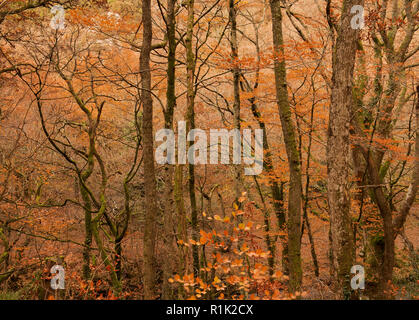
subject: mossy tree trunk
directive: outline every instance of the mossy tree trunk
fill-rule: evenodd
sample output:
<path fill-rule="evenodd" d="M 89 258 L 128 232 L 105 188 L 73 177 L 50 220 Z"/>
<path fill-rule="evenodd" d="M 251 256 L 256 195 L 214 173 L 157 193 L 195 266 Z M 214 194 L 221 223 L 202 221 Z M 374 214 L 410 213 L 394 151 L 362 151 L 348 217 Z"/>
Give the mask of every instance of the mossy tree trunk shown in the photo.
<path fill-rule="evenodd" d="M 290 279 L 289 282 L 289 288 L 290 292 L 295 292 L 300 290 L 302 281 L 301 256 L 301 216 L 302 188 L 300 158 L 297 145 L 295 127 L 292 119 L 292 115 L 288 97 L 286 77 L 286 67 L 284 55 L 284 43 L 282 27 L 281 1 L 277 0 L 270 0 L 272 19 L 273 41 L 275 58 L 274 65 L 277 104 L 281 122 L 285 146 L 289 165 L 290 175 L 288 205 L 288 219 L 287 223 L 288 239 L 288 266 Z"/>
<path fill-rule="evenodd" d="M 172 164 L 166 164 L 163 169 L 164 191 L 165 196 L 162 215 L 163 231 L 164 236 L 163 238 L 165 254 L 169 261 L 163 264 L 163 274 L 162 299 L 173 299 L 170 285 L 168 281 L 172 273 L 173 267 L 173 262 L 176 258 L 173 244 L 174 240 L 174 224 L 175 220 L 173 215 L 174 211 L 174 169 Z M 173 130 L 173 118 L 176 101 L 175 87 L 176 75 L 175 71 L 176 57 L 176 25 L 175 8 L 176 0 L 167 0 L 167 6 L 166 29 L 168 42 L 167 73 L 166 109 L 164 111 L 165 125 L 165 129 Z"/>
<path fill-rule="evenodd" d="M 188 0 L 187 3 L 188 16 L 187 21 L 187 29 L 185 41 L 186 47 L 187 86 L 187 101 L 186 124 L 186 131 L 189 132 L 195 128 L 195 74 L 196 58 L 193 51 L 193 42 L 192 44 L 194 28 L 194 0 Z M 190 163 L 188 165 L 188 187 L 191 210 L 192 238 L 196 243 L 198 240 L 199 234 L 197 206 L 195 188 L 195 172 L 194 164 Z M 198 246 L 196 245 L 192 245 L 193 269 L 195 277 L 198 277 L 200 268 Z M 189 144 L 189 148 L 195 143 L 191 140 Z"/>

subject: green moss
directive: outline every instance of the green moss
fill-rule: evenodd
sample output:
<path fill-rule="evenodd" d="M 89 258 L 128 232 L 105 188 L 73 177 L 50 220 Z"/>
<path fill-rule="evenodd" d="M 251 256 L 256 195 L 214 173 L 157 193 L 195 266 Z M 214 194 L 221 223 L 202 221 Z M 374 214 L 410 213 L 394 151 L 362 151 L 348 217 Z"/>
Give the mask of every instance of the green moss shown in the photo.
<path fill-rule="evenodd" d="M 17 292 L 1 292 L 0 295 L 0 300 L 19 300 L 21 298 L 21 294 L 20 291 L 15 291 Z"/>

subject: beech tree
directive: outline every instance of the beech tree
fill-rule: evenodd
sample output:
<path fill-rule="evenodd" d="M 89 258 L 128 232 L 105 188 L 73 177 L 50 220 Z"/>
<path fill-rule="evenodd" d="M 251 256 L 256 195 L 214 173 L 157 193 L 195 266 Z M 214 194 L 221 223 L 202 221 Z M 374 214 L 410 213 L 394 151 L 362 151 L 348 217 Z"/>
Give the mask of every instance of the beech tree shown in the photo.
<path fill-rule="evenodd" d="M 300 157 L 297 148 L 295 126 L 293 122 L 288 97 L 286 77 L 286 66 L 284 56 L 284 42 L 283 37 L 281 4 L 279 0 L 270 1 L 272 20 L 272 26 L 274 50 L 274 66 L 276 90 L 276 98 L 281 121 L 284 139 L 289 165 L 289 172 L 290 178 L 289 183 L 288 216 L 287 224 L 288 236 L 287 251 L 288 267 L 290 275 L 290 291 L 293 292 L 300 290 L 302 278 L 301 259 L 301 213 L 302 189 Z"/>
<path fill-rule="evenodd" d="M 350 111 L 353 102 L 352 98 L 353 78 L 359 31 L 351 25 L 352 16 L 351 8 L 356 5 L 363 5 L 363 1 L 343 1 L 342 11 L 337 31 L 337 36 L 333 48 L 333 74 L 332 79 L 331 102 L 329 119 L 327 153 L 328 175 L 328 198 L 332 241 L 333 263 L 342 297 L 347 298 L 351 295 L 350 280 L 350 271 L 354 263 L 354 247 L 352 231 L 352 223 L 350 209 L 351 203 L 349 171 L 350 141 L 349 133 L 350 129 Z"/>

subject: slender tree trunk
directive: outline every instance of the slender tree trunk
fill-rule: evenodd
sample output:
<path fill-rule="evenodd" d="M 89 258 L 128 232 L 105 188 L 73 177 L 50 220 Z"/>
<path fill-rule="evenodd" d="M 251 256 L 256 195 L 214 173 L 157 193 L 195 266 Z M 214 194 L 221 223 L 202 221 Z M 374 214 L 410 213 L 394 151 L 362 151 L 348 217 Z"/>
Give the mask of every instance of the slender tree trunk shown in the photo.
<path fill-rule="evenodd" d="M 156 276 L 154 262 L 155 252 L 156 222 L 157 213 L 155 173 L 154 160 L 153 135 L 153 104 L 151 92 L 151 79 L 150 60 L 152 37 L 151 0 L 142 0 L 142 7 L 143 42 L 140 59 L 141 87 L 141 98 L 143 106 L 143 139 L 144 169 L 145 201 L 145 212 L 144 243 L 144 298 L 148 300 L 155 298 L 155 284 Z"/>
<path fill-rule="evenodd" d="M 229 0 L 229 19 L 231 31 L 230 34 L 231 60 L 233 77 L 233 88 L 234 102 L 233 106 L 234 120 L 234 128 L 240 132 L 241 128 L 240 113 L 241 108 L 240 93 L 240 72 L 238 51 L 237 30 L 237 11 L 235 3 L 235 0 Z M 235 201 L 238 207 L 242 206 L 238 200 L 241 196 L 242 190 L 243 179 L 241 167 L 240 165 L 234 165 L 234 177 Z M 238 220 L 243 219 L 239 215 Z"/>
<path fill-rule="evenodd" d="M 263 193 L 260 186 L 256 176 L 253 176 L 263 207 L 264 220 L 265 232 L 265 240 L 267 248 L 270 254 L 268 257 L 269 273 L 271 277 L 274 273 L 275 260 L 276 242 L 272 240 L 270 234 L 271 230 L 270 215 L 268 208 L 267 208 Z"/>
<path fill-rule="evenodd" d="M 187 112 L 186 117 L 187 127 L 186 131 L 188 132 L 195 128 L 195 112 L 194 108 L 195 92 L 194 88 L 195 72 L 195 59 L 192 42 L 193 38 L 194 18 L 194 0 L 189 0 L 187 3 L 188 16 L 187 27 L 187 32 L 185 41 L 186 43 L 187 67 Z M 198 216 L 196 199 L 195 188 L 195 179 L 194 164 L 188 163 L 188 181 L 189 195 L 191 208 L 192 238 L 194 241 L 198 241 L 199 232 L 198 227 Z M 195 277 L 199 277 L 199 254 L 197 245 L 192 245 L 193 267 Z M 189 141 L 189 147 L 193 145 L 193 141 Z"/>
<path fill-rule="evenodd" d="M 310 115 L 310 121 L 309 138 L 307 151 L 307 155 L 306 172 L 305 170 L 306 178 L 305 189 L 303 211 L 303 219 L 307 228 L 307 232 L 309 239 L 311 249 L 311 253 L 314 270 L 315 276 L 319 278 L 319 269 L 317 255 L 315 249 L 315 245 L 314 240 L 312 234 L 311 227 L 308 215 L 309 202 L 310 180 L 310 175 L 309 168 L 310 170 L 311 150 L 312 145 L 313 125 L 314 118 L 315 100 L 315 84 L 312 78 L 312 86 L 314 91 L 313 96 L 313 102 Z M 301 236 L 302 237 L 304 233 L 304 222 L 303 225 Z"/>
<path fill-rule="evenodd" d="M 173 165 L 167 163 L 164 167 L 164 173 L 163 177 L 164 183 L 164 191 L 165 197 L 163 205 L 163 209 L 164 249 L 166 253 L 166 257 L 170 258 L 171 264 L 169 261 L 163 264 L 163 274 L 162 299 L 169 299 L 173 298 L 168 280 L 172 274 L 173 266 L 173 262 L 175 259 L 175 253 L 173 245 L 174 241 L 173 232 L 174 219 L 173 215 L 174 209 L 174 193 L 173 178 L 174 172 Z M 175 70 L 176 56 L 175 17 L 175 6 L 176 0 L 167 0 L 167 16 L 166 20 L 167 26 L 168 50 L 167 84 L 167 101 L 164 115 L 165 119 L 165 128 L 168 129 L 173 130 L 173 116 L 176 103 L 175 86 L 176 75 Z"/>
<path fill-rule="evenodd" d="M 279 0 L 270 0 L 270 4 L 272 16 L 273 41 L 275 53 L 275 59 L 274 66 L 276 89 L 276 96 L 288 160 L 290 173 L 290 180 L 288 204 L 288 219 L 287 223 L 288 237 L 288 248 L 289 270 L 290 279 L 289 282 L 289 289 L 291 293 L 300 290 L 302 280 L 301 257 L 301 209 L 302 189 L 300 159 L 297 146 L 295 128 L 291 115 L 291 109 L 289 105 L 286 78 L 286 68 L 284 54 L 284 45 L 282 27 L 282 16 L 280 2 Z"/>
<path fill-rule="evenodd" d="M 187 234 L 187 227 L 186 212 L 184 204 L 183 191 L 183 165 L 178 165 L 175 170 L 175 176 L 174 193 L 175 201 L 177 216 L 177 232 L 179 241 L 180 239 L 183 243 L 187 243 L 188 239 Z M 189 264 L 188 260 L 189 252 L 188 247 L 178 244 L 180 256 L 179 259 L 179 264 L 178 273 L 182 276 L 188 273 L 188 268 Z M 182 299 L 183 286 L 179 295 L 179 299 Z"/>
<path fill-rule="evenodd" d="M 80 189 L 82 197 L 84 204 L 84 220 L 85 236 L 83 252 L 83 259 L 82 274 L 84 280 L 90 280 L 90 255 L 93 235 L 92 230 L 92 226 L 91 201 L 87 192 L 84 187 L 80 183 Z"/>

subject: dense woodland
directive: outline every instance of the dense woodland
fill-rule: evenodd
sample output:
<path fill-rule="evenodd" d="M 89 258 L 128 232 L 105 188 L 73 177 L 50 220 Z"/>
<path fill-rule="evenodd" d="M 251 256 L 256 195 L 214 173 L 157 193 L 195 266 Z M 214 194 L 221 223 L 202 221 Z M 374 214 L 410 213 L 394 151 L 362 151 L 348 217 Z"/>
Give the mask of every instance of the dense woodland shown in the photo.
<path fill-rule="evenodd" d="M 419 181 L 419 34 L 419 0 L 0 0 L 0 299 L 415 299 L 419 299 L 419 209 L 416 198 Z M 157 163 L 154 152 L 164 141 L 155 138 L 159 129 L 172 129 L 178 142 L 183 120 L 187 130 L 200 129 L 209 134 L 214 129 L 261 131 L 263 145 L 250 144 L 249 155 L 263 149 L 263 171 L 256 175 L 245 175 L 246 164 L 233 160 L 232 139 L 228 143 L 231 159 L 218 164 Z M 51 267 L 58 264 L 65 268 L 65 289 L 51 290 Z M 351 288 L 352 266 L 365 267 L 365 289 Z M 363 18 L 355 18 L 354 6 L 364 8 Z M 185 146 L 195 152 L 194 141 L 187 141 Z M 176 161 L 180 155 L 178 144 L 175 150 Z"/>

